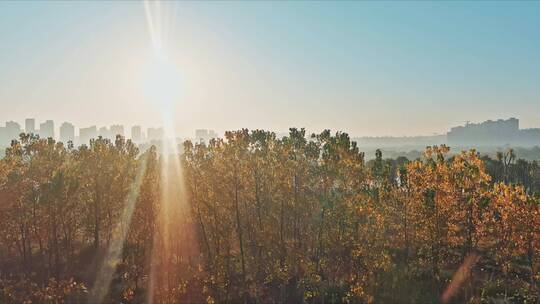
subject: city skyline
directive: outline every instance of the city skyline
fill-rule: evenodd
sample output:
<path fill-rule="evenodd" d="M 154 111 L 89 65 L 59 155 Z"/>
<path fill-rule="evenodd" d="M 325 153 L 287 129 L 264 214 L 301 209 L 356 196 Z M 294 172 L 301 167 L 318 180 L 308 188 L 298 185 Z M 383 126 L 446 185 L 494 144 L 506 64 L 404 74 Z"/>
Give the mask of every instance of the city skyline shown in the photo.
<path fill-rule="evenodd" d="M 450 128 L 442 134 L 407 136 L 352 136 L 352 138 L 358 140 L 360 144 L 366 147 L 392 147 L 418 145 L 416 146 L 439 144 L 447 144 L 461 146 L 492 146 L 512 144 L 516 146 L 537 146 L 540 141 L 540 127 L 530 128 L 520 126 L 520 119 L 511 117 L 507 119 L 499 119 L 476 122 L 467 121 L 462 124 Z M 52 120 L 46 120 L 42 122 L 37 121 L 39 128 L 36 127 L 36 118 L 26 118 L 23 126 L 14 120 L 6 121 L 0 128 L 0 145 L 7 144 L 13 139 L 18 138 L 19 133 L 32 133 L 38 135 L 42 138 L 52 138 L 64 142 L 72 141 L 78 145 L 87 143 L 92 139 L 100 136 L 112 140 L 118 135 L 131 139 L 136 143 L 150 142 L 167 138 L 163 127 L 150 127 L 144 128 L 140 125 L 125 126 L 121 124 L 111 124 L 107 126 L 94 125 L 86 127 L 79 127 L 69 122 L 63 122 L 58 125 Z M 222 137 L 223 133 L 210 129 L 193 129 L 190 136 L 181 137 L 177 136 L 173 137 L 179 139 L 183 138 L 208 142 L 209 139 Z M 278 137 L 286 136 L 287 132 L 274 131 Z"/>
<path fill-rule="evenodd" d="M 115 123 L 104 126 L 93 125 L 86 127 L 81 127 L 66 121 L 57 124 L 54 120 L 39 121 L 34 118 L 24 118 L 24 125 L 14 120 L 10 120 L 0 124 L 0 146 L 6 146 L 14 139 L 19 139 L 19 134 L 23 133 L 39 135 L 42 138 L 51 138 L 66 143 L 72 140 L 76 145 L 87 144 L 93 138 L 101 137 L 113 140 L 118 135 L 131 139 L 136 143 L 145 143 L 166 138 L 163 126 L 153 127 L 155 126 L 144 127 L 140 125 L 126 126 Z M 192 136 L 188 136 L 183 138 L 189 138 L 199 141 L 199 140 L 208 141 L 209 139 L 219 137 L 218 133 L 211 129 L 196 129 L 192 131 Z M 176 140 L 183 137 L 178 136 L 175 136 Z"/>
<path fill-rule="evenodd" d="M 162 126 L 144 126 L 139 124 L 133 125 L 128 129 L 125 129 L 123 124 L 117 123 L 113 123 L 102 125 L 94 124 L 87 126 L 79 126 L 69 121 L 62 120 L 58 121 L 50 119 L 39 120 L 34 118 L 24 118 L 23 123 L 21 121 L 13 119 L 2 122 L 5 123 L 15 123 L 19 125 L 19 127 L 27 133 L 35 133 L 40 130 L 44 127 L 47 128 L 47 135 L 51 135 L 50 126 L 50 122 L 53 122 L 53 132 L 54 136 L 46 136 L 49 137 L 59 137 L 61 132 L 62 126 L 65 124 L 69 125 L 77 130 L 91 128 L 96 126 L 96 132 L 106 130 L 108 131 L 121 129 L 123 130 L 117 134 L 125 135 L 129 134 L 131 137 L 131 133 L 125 131 L 131 130 L 131 127 L 139 127 L 142 129 L 162 128 Z M 116 131 L 112 131 L 113 133 Z"/>

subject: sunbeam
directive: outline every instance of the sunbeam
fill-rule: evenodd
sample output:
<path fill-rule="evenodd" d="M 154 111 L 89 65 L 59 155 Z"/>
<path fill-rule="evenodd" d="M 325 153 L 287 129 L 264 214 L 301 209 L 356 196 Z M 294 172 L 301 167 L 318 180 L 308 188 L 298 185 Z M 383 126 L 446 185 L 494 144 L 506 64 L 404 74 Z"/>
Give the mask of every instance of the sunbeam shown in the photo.
<path fill-rule="evenodd" d="M 147 167 L 147 156 L 143 155 L 139 168 L 134 181 L 131 186 L 129 194 L 126 201 L 121 220 L 114 228 L 112 240 L 105 257 L 100 268 L 93 287 L 89 294 L 89 303 L 101 303 L 108 292 L 111 281 L 117 265 L 123 252 L 124 242 L 128 233 L 133 213 L 139 194 L 140 189 Z"/>
<path fill-rule="evenodd" d="M 156 55 L 161 56 L 165 55 L 167 50 L 169 50 L 170 39 L 173 35 L 173 31 L 175 22 L 176 4 L 175 2 L 150 1 L 146 0 L 144 2 L 145 15 L 153 49 Z"/>
<path fill-rule="evenodd" d="M 183 181 L 182 167 L 180 163 L 174 113 L 182 95 L 182 76 L 178 67 L 174 62 L 173 57 L 174 53 L 171 46 L 172 30 L 175 20 L 175 2 L 145 1 L 144 5 L 148 28 L 154 53 L 154 59 L 146 75 L 145 91 L 149 100 L 158 107 L 161 112 L 164 131 L 161 153 L 160 214 L 159 213 L 157 232 L 154 236 L 150 276 L 148 288 L 147 303 L 152 303 L 159 289 L 170 290 L 176 288 L 170 281 L 170 277 L 175 275 L 173 264 L 178 262 L 191 245 L 182 243 L 183 238 L 182 233 L 186 233 L 187 212 Z"/>

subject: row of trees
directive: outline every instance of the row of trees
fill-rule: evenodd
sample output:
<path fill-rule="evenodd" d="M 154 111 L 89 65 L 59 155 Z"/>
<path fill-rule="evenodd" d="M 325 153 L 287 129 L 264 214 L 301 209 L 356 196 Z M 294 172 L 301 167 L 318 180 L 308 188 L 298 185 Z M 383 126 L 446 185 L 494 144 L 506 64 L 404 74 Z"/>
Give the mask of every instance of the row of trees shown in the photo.
<path fill-rule="evenodd" d="M 518 163 L 508 154 L 496 159 L 483 159 L 473 150 L 449 157 L 447 146 L 428 147 L 423 158 L 413 161 L 403 158 L 384 160 L 379 150 L 374 160 L 365 163 L 363 154 L 346 133 L 325 131 L 308 137 L 303 129 L 293 129 L 285 138 L 277 138 L 273 132 L 238 130 L 206 144 L 186 142 L 182 155 L 158 154 L 154 147 L 142 153 L 128 140 L 118 136 L 115 142 L 99 138 L 80 148 L 28 135 L 12 142 L 0 164 L 0 302 L 69 303 L 184 303 L 342 303 L 419 303 L 460 302 L 485 303 L 499 299 L 517 302 L 537 302 L 540 289 L 540 214 L 532 163 L 528 174 L 517 174 Z"/>
<path fill-rule="evenodd" d="M 150 205 L 157 204 L 159 179 L 156 150 L 151 149 L 141 156 L 134 144 L 119 136 L 115 142 L 100 138 L 91 141 L 90 145 L 78 148 L 48 139 L 41 139 L 34 135 L 22 134 L 19 141 L 13 141 L 0 163 L 0 303 L 21 303 L 29 300 L 34 303 L 83 302 L 88 300 L 89 289 L 96 280 L 108 250 L 120 229 L 131 229 L 124 251 L 124 260 L 137 255 L 140 250 L 152 245 L 152 236 L 136 237 L 141 231 L 153 225 L 129 225 L 123 215 L 126 202 L 137 172 L 144 166 L 145 178 L 141 185 L 136 206 L 136 214 Z M 137 221 L 143 221 L 153 213 L 146 213 L 135 217 Z M 135 267 L 148 267 L 147 263 L 135 263 Z"/>
<path fill-rule="evenodd" d="M 350 302 L 401 302 L 430 303 L 444 300 L 479 302 L 500 299 L 535 302 L 539 291 L 540 218 L 538 200 L 527 187 L 492 180 L 478 154 L 473 150 L 449 157 L 447 146 L 428 147 L 422 159 L 410 162 L 406 159 L 384 160 L 378 151 L 375 160 L 366 165 L 363 155 L 345 133 L 331 134 L 328 130 L 306 139 L 305 130 L 291 129 L 289 136 L 279 140 L 272 132 L 244 130 L 226 133 L 225 139 L 214 140 L 207 145 L 186 144 L 184 158 L 190 201 L 197 224 L 209 295 L 217 302 L 310 302 L 325 303 Z M 505 159 L 490 162 L 496 169 Z"/>

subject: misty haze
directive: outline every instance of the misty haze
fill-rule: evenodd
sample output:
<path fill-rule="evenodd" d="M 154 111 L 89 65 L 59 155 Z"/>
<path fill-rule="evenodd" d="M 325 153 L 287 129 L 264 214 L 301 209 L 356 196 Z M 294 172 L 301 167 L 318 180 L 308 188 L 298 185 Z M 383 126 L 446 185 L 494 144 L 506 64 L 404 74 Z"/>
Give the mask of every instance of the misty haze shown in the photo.
<path fill-rule="evenodd" d="M 540 2 L 530 1 L 394 1 L 43 1 L 0 1 L 0 304 L 37 303 L 245 303 L 471 303 L 540 303 L 540 85 Z"/>

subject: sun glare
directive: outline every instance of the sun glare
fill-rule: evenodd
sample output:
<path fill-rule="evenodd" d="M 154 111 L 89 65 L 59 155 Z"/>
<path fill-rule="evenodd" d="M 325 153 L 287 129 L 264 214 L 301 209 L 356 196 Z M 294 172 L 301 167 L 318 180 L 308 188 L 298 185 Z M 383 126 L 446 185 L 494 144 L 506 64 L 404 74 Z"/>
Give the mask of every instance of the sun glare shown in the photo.
<path fill-rule="evenodd" d="M 149 281 L 149 292 L 147 296 L 147 302 L 152 304 L 154 295 L 156 283 L 160 275 L 160 271 L 169 271 L 169 267 L 161 264 L 162 258 L 173 254 L 171 247 L 174 237 L 170 234 L 176 220 L 184 216 L 182 212 L 186 212 L 185 199 L 182 168 L 178 157 L 179 153 L 175 128 L 175 110 L 182 98 L 182 75 L 178 66 L 170 56 L 170 50 L 167 43 L 170 34 L 167 30 L 167 25 L 173 18 L 164 12 L 174 12 L 174 9 L 165 9 L 160 1 L 145 1 L 145 11 L 152 43 L 153 57 L 143 69 L 142 86 L 145 96 L 162 114 L 162 126 L 164 130 L 164 137 L 161 144 L 161 178 L 163 182 L 161 189 L 159 223 L 157 228 L 160 232 L 154 235 L 152 252 L 151 271 Z M 91 293 L 91 299 L 99 303 L 109 291 L 110 285 L 115 269 L 123 250 L 127 229 L 121 230 L 119 228 L 114 239 L 109 247 L 99 275 L 96 280 Z M 124 210 L 123 223 L 127 228 L 131 223 L 131 217 L 138 195 L 137 189 L 140 185 L 141 176 L 133 186 L 133 192 Z M 187 249 L 175 245 L 177 255 Z M 166 268 L 158 270 L 160 266 Z"/>
<path fill-rule="evenodd" d="M 164 113 L 172 112 L 181 98 L 182 90 L 182 76 L 179 69 L 175 63 L 163 56 L 158 56 L 156 55 L 145 71 L 144 91 L 147 98 Z"/>

